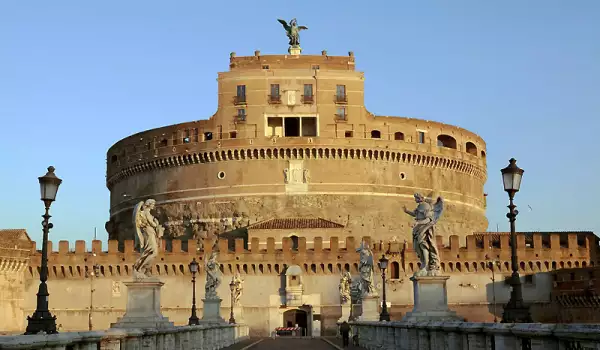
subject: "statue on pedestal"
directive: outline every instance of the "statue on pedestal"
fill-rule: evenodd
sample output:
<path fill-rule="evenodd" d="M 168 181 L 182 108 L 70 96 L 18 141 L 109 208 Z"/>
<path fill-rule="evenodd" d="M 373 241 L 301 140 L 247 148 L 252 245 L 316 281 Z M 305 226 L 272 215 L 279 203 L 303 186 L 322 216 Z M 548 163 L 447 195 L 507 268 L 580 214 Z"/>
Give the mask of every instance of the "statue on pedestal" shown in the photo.
<path fill-rule="evenodd" d="M 440 265 L 439 252 L 436 245 L 435 238 L 435 226 L 443 212 L 444 204 L 442 197 L 438 197 L 435 203 L 429 198 L 427 198 L 416 192 L 414 195 L 415 200 L 418 205 L 414 211 L 410 211 L 405 207 L 403 208 L 405 213 L 415 218 L 415 224 L 413 230 L 413 245 L 416 253 L 420 260 L 420 269 L 413 276 L 435 276 L 439 275 Z"/>
<path fill-rule="evenodd" d="M 346 271 L 346 272 L 342 273 L 340 280 L 339 289 L 341 301 L 341 304 L 346 304 L 350 302 L 351 300 L 351 277 L 350 273 Z"/>
<path fill-rule="evenodd" d="M 206 273 L 205 299 L 218 299 L 217 289 L 221 283 L 221 273 L 219 264 L 217 260 L 218 252 L 212 251 L 209 258 L 206 262 L 206 267 L 205 265 Z"/>
<path fill-rule="evenodd" d="M 369 247 L 362 240 L 360 247 L 356 251 L 360 253 L 360 260 L 358 269 L 360 274 L 360 280 L 358 286 L 361 297 L 370 296 L 376 295 L 373 284 L 374 264 L 373 254 Z"/>
<path fill-rule="evenodd" d="M 158 220 L 153 216 L 151 212 L 155 207 L 156 202 L 153 198 L 148 200 L 139 202 L 135 207 L 133 213 L 133 221 L 136 233 L 135 237 L 136 245 L 140 247 L 141 255 L 133 266 L 133 275 L 135 280 L 140 280 L 151 276 L 150 270 L 152 265 L 152 262 L 156 257 L 158 253 L 158 240 L 164 235 L 164 228 L 160 225 Z"/>
<path fill-rule="evenodd" d="M 289 39 L 289 44 L 291 48 L 300 48 L 300 38 L 299 33 L 301 30 L 305 30 L 309 29 L 305 26 L 297 26 L 297 21 L 294 17 L 289 23 L 282 19 L 278 19 L 284 28 Z"/>
<path fill-rule="evenodd" d="M 243 290 L 243 286 L 244 280 L 242 280 L 240 276 L 237 272 L 232 279 L 233 285 L 234 285 L 233 294 L 233 304 L 237 306 L 240 305 L 240 301 L 242 294 Z"/>

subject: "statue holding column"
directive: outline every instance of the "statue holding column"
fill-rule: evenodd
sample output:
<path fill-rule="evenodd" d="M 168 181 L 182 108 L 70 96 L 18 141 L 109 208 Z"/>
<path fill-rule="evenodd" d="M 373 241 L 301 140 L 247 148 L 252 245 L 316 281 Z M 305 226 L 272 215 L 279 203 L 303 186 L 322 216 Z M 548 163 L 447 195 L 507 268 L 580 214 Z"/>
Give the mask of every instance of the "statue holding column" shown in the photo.
<path fill-rule="evenodd" d="M 347 271 L 342 273 L 340 280 L 339 289 L 340 294 L 341 304 L 347 304 L 351 302 L 351 277 L 350 273 Z"/>
<path fill-rule="evenodd" d="M 359 292 L 362 297 L 375 295 L 376 294 L 373 283 L 374 267 L 374 261 L 372 252 L 366 243 L 362 241 L 360 246 L 357 250 L 360 254 L 360 258 L 359 265 L 358 269 L 360 274 L 360 280 L 358 286 Z"/>
<path fill-rule="evenodd" d="M 212 251 L 209 258 L 206 262 L 206 274 L 205 297 L 207 299 L 218 299 L 217 290 L 220 285 L 222 280 L 221 275 L 220 266 L 217 260 L 218 255 L 218 251 Z"/>

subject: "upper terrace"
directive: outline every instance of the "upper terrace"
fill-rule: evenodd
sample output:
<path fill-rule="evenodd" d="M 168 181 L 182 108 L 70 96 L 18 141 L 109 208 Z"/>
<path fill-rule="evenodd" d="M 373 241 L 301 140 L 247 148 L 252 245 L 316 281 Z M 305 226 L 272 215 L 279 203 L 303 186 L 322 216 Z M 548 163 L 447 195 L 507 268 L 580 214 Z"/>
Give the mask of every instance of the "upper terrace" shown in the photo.
<path fill-rule="evenodd" d="M 258 69 L 266 70 L 286 68 L 285 69 L 341 70 L 355 71 L 355 61 L 353 52 L 349 52 L 347 56 L 328 56 L 326 51 L 322 51 L 322 55 L 261 55 L 260 51 L 255 51 L 254 56 L 236 56 L 235 51 L 230 54 L 230 71 Z"/>

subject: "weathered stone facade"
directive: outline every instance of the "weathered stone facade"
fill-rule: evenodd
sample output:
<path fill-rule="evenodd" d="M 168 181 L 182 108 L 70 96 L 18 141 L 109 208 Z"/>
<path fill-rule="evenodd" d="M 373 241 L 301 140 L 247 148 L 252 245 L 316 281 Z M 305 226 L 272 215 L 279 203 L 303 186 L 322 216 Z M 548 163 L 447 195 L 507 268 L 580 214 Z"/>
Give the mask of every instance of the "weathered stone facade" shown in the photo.
<path fill-rule="evenodd" d="M 230 56 L 230 71 L 218 74 L 218 110 L 209 119 L 168 126 L 138 133 L 119 141 L 109 149 L 107 156 L 107 185 L 111 193 L 110 220 L 106 226 L 110 238 L 120 240 L 133 239 L 131 216 L 133 206 L 142 199 L 156 198 L 159 219 L 169 223 L 167 233 L 172 238 L 206 238 L 273 218 L 321 218 L 343 224 L 346 228 L 345 235 L 370 236 L 375 240 L 397 237 L 410 240 L 410 218 L 401 213 L 402 205 L 413 206 L 413 194 L 418 191 L 425 195 L 442 195 L 447 203 L 444 219 L 437 227 L 441 236 L 457 235 L 463 239 L 469 234 L 487 229 L 483 188 L 486 178 L 485 142 L 478 136 L 462 128 L 436 122 L 400 117 L 375 116 L 364 107 L 364 73 L 355 71 L 355 56 L 271 55 L 264 56 L 257 52 L 253 57 Z"/>
<path fill-rule="evenodd" d="M 245 281 L 241 302 L 245 321 L 249 326 L 252 335 L 266 335 L 276 327 L 284 326 L 285 312 L 297 309 L 311 315 L 307 325 L 313 320 L 321 320 L 322 334 L 332 334 L 335 330 L 335 323 L 341 315 L 338 285 L 341 271 L 349 270 L 353 278 L 357 276 L 358 254 L 355 250 L 361 238 L 348 237 L 344 239 L 315 237 L 308 242 L 300 230 L 296 248 L 290 237 L 260 239 L 252 236 L 246 249 L 242 239 L 237 239 L 234 248 L 230 250 L 227 240 L 220 240 L 218 245 L 224 278 L 218 294 L 223 298 L 221 314 L 228 315 L 230 304 L 228 282 L 237 271 Z M 83 241 L 77 241 L 72 252 L 68 241 L 60 241 L 57 250 L 49 242 L 49 274 L 50 308 L 63 330 L 86 330 L 88 324 L 91 284 L 85 273 L 98 263 L 100 274 L 94 281 L 93 312 L 93 329 L 104 329 L 124 313 L 127 292 L 123 282 L 131 280 L 132 266 L 138 255 L 134 250 L 133 241 L 124 241 L 124 251 L 119 250 L 117 240 L 108 242 L 108 249 L 103 249 L 101 241 L 94 241 L 90 252 Z M 503 281 L 510 273 L 510 259 L 509 238 L 508 234 L 476 234 L 466 237 L 467 246 L 460 247 L 458 236 L 438 240 L 441 255 L 443 272 L 450 275 L 448 282 L 448 301 L 451 309 L 472 322 L 493 321 L 494 315 L 501 317 L 503 306 L 509 298 L 510 286 Z M 553 281 L 551 272 L 562 267 L 597 264 L 597 239 L 591 232 L 576 233 L 519 234 L 518 251 L 526 301 L 534 304 L 533 313 L 535 321 L 553 321 L 557 318 L 549 299 Z M 153 272 L 165 283 L 161 297 L 163 314 L 178 325 L 186 324 L 189 316 L 192 292 L 188 265 L 194 256 L 200 261 L 213 248 L 208 238 L 203 250 L 199 250 L 196 242 L 192 240 L 182 246 L 180 240 L 173 240 L 171 249 L 163 248 L 156 260 Z M 376 257 L 384 253 L 391 259 L 388 274 L 387 294 L 392 319 L 397 320 L 412 309 L 412 286 L 409 280 L 416 268 L 418 260 L 409 242 L 371 242 Z M 21 322 L 34 310 L 39 276 L 40 254 L 30 242 L 31 261 L 28 268 L 20 274 L 24 289 L 17 297 L 25 300 L 15 319 Z M 301 272 L 302 306 L 285 302 L 286 268 L 296 264 Z M 492 273 L 489 262 L 493 258 L 501 262 L 494 270 L 495 284 L 491 282 Z M 11 321 L 0 326 L 3 330 L 19 330 L 16 322 Z M 281 231 L 282 224 L 261 226 L 260 231 L 265 232 L 271 227 Z M 201 282 L 197 287 L 198 301 L 205 295 Z M 381 279 L 378 275 L 375 280 L 376 288 L 381 289 Z M 203 281 L 206 273 L 201 269 L 197 280 Z M 354 311 L 360 314 L 360 306 L 354 305 Z"/>

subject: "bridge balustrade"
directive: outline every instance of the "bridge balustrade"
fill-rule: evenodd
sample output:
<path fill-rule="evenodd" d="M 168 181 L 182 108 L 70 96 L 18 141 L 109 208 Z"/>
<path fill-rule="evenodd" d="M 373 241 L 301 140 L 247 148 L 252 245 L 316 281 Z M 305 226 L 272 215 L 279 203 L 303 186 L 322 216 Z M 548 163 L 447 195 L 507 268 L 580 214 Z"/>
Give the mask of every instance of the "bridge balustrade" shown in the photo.
<path fill-rule="evenodd" d="M 244 325 L 214 324 L 195 326 L 181 326 L 163 329 L 111 329 L 104 331 L 82 332 L 68 332 L 50 335 L 30 335 L 4 336 L 0 337 L 0 349 L 89 350 L 122 350 L 137 349 L 168 350 L 172 349 L 183 350 L 217 350 L 234 344 L 248 338 L 248 327 Z"/>
<path fill-rule="evenodd" d="M 560 350 L 583 349 L 600 349 L 600 324 L 513 324 L 458 322 L 396 322 L 352 322 L 353 333 L 358 335 L 359 343 L 362 347 L 371 350 L 438 350 L 442 349 L 455 350 L 463 349 L 476 350 Z"/>

